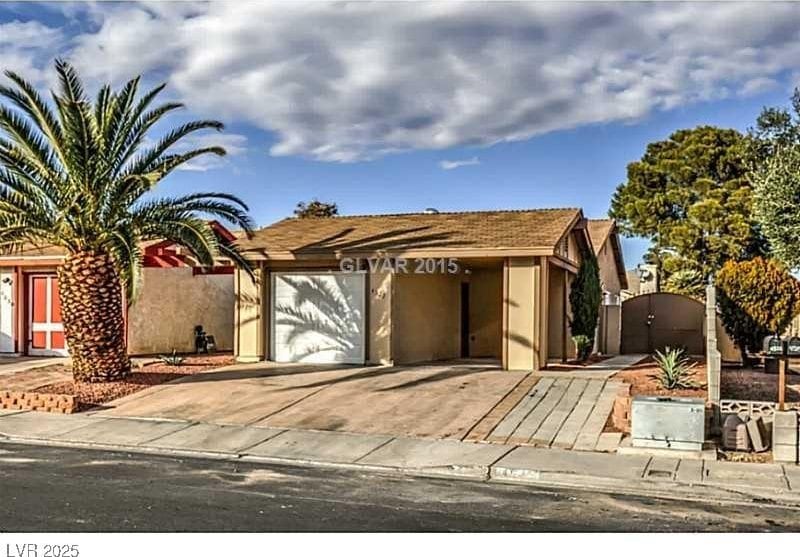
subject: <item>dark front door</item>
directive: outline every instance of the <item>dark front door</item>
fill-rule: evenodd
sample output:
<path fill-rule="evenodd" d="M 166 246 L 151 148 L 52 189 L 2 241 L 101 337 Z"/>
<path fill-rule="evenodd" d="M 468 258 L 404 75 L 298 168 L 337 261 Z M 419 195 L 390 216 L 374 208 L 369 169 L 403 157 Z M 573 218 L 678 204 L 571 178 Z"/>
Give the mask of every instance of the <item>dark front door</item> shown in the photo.
<path fill-rule="evenodd" d="M 470 333 L 469 312 L 469 283 L 461 283 L 461 300 L 460 305 L 461 313 L 460 342 L 460 353 L 462 358 L 469 358 L 469 339 Z"/>

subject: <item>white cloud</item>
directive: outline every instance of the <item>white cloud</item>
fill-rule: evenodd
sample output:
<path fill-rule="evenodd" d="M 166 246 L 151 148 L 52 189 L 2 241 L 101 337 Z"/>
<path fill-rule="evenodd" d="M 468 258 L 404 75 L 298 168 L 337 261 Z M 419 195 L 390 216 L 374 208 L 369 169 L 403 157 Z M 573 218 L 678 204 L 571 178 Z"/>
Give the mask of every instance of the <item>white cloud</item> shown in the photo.
<path fill-rule="evenodd" d="M 52 44 L 60 38 L 60 34 L 58 30 L 35 21 L 23 22 L 16 20 L 0 24 L 0 46 L 14 45 L 20 48 L 29 48 L 46 46 Z"/>
<path fill-rule="evenodd" d="M 800 5 L 789 3 L 468 3 L 448 2 L 412 3 L 255 3 L 213 2 L 209 3 L 93 4 L 84 14 L 93 24 L 64 48 L 91 78 L 121 80 L 134 73 L 148 72 L 152 79 L 169 78 L 173 94 L 185 100 L 193 111 L 209 117 L 244 122 L 275 133 L 272 155 L 299 155 L 327 161 L 356 161 L 411 149 L 436 149 L 522 140 L 543 133 L 589 124 L 638 119 L 657 111 L 706 100 L 753 94 L 775 86 L 777 81 L 800 70 Z M 16 50 L 20 63 L 38 72 L 42 67 L 22 49 Z M 0 56 L 10 47 L 0 45 Z"/>
<path fill-rule="evenodd" d="M 13 20 L 0 24 L 0 71 L 10 70 L 20 74 L 38 86 L 48 85 L 47 79 L 48 67 L 53 55 L 65 46 L 66 40 L 59 29 L 34 21 L 22 22 L 18 20 Z M 5 80 L 5 76 L 0 76 L 0 80 Z"/>
<path fill-rule="evenodd" d="M 765 77 L 756 77 L 743 83 L 739 91 L 740 95 L 745 96 L 755 95 L 760 93 L 779 88 L 780 86 L 779 82 L 773 78 Z"/>
<path fill-rule="evenodd" d="M 219 146 L 224 148 L 227 153 L 227 157 L 221 157 L 214 155 L 203 155 L 180 167 L 181 170 L 190 171 L 205 171 L 217 168 L 223 166 L 230 157 L 235 157 L 244 154 L 246 150 L 247 137 L 243 135 L 226 133 L 216 133 L 212 132 L 189 136 L 181 141 L 178 145 L 181 152 L 204 147 Z"/>
<path fill-rule="evenodd" d="M 467 166 L 480 165 L 480 161 L 477 157 L 473 157 L 469 159 L 457 160 L 443 160 L 438 163 L 440 167 L 445 170 L 452 170 L 460 167 Z"/>

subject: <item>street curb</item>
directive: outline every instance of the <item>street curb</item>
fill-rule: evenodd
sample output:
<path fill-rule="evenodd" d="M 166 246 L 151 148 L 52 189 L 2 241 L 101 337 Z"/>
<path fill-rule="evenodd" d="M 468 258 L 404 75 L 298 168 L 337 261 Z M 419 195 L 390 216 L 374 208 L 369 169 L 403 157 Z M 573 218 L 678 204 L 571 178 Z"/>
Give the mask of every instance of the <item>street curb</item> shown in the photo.
<path fill-rule="evenodd" d="M 513 469 L 494 465 L 469 467 L 443 466 L 424 468 L 413 468 L 354 463 L 329 462 L 316 460 L 269 457 L 239 453 L 227 453 L 129 445 L 59 441 L 49 439 L 0 436 L 0 444 L 18 444 L 40 446 L 74 448 L 221 461 L 362 471 L 393 475 L 492 483 L 512 485 L 575 489 L 585 491 L 606 491 L 610 493 L 675 500 L 703 501 L 724 504 L 794 508 L 800 507 L 800 496 L 784 493 L 773 493 L 767 494 L 741 491 L 744 487 L 739 485 L 736 490 L 717 485 L 687 484 L 611 478 L 525 469 Z"/>
<path fill-rule="evenodd" d="M 745 486 L 735 486 L 735 489 L 718 484 L 663 482 L 642 479 L 638 480 L 612 478 L 546 471 L 523 470 L 500 467 L 493 467 L 490 480 L 499 483 L 570 488 L 596 491 L 604 489 L 614 493 L 662 498 L 664 499 L 702 501 L 721 503 L 732 503 L 757 506 L 772 506 L 796 508 L 800 507 L 800 496 L 784 492 L 765 494 L 747 490 Z"/>

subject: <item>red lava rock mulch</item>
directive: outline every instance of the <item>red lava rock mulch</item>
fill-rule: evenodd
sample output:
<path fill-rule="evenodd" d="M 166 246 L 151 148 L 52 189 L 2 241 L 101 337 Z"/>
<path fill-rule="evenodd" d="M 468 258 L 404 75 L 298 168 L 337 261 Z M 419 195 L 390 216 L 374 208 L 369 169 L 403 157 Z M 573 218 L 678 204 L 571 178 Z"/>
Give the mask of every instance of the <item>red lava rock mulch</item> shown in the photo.
<path fill-rule="evenodd" d="M 699 387 L 692 389 L 684 389 L 668 390 L 663 388 L 654 376 L 658 374 L 658 367 L 652 358 L 648 359 L 615 374 L 613 378 L 620 380 L 631 385 L 631 395 L 706 397 L 706 368 L 704 360 L 693 359 L 696 365 L 690 379 Z M 726 399 L 764 401 L 773 402 L 777 401 L 778 375 L 764 372 L 762 368 L 726 367 L 721 370 L 721 398 Z M 786 396 L 787 402 L 800 402 L 800 375 L 789 372 L 786 376 L 787 387 Z"/>
<path fill-rule="evenodd" d="M 689 379 L 697 387 L 670 390 L 664 388 L 656 377 L 660 372 L 657 364 L 651 357 L 641 362 L 614 374 L 613 379 L 620 380 L 631 385 L 630 396 L 644 395 L 652 396 L 700 397 L 704 399 L 707 395 L 706 386 L 706 367 L 704 361 L 699 359 L 690 359 L 695 365 Z"/>
<path fill-rule="evenodd" d="M 177 379 L 235 363 L 235 358 L 230 354 L 216 354 L 212 355 L 189 355 L 180 366 L 172 366 L 159 361 L 145 366 L 138 370 L 134 365 L 134 371 L 124 380 L 107 383 L 100 383 L 74 382 L 70 380 L 50 384 L 34 389 L 34 392 L 70 395 L 77 397 L 79 405 L 78 411 L 85 410 L 134 393 L 147 388 Z M 67 366 L 58 366 L 68 370 Z M 57 366 L 47 366 L 53 368 Z"/>

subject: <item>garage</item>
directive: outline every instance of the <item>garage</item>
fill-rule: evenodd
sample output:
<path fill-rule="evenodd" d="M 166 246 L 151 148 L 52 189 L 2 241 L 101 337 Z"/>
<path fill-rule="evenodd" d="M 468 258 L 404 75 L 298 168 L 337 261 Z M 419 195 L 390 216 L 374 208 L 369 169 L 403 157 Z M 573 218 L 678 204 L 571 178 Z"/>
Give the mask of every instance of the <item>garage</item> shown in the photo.
<path fill-rule="evenodd" d="M 363 364 L 365 360 L 365 272 L 322 272 L 318 273 L 284 272 L 272 274 L 271 322 L 273 326 L 271 353 L 276 362 L 330 363 Z"/>

